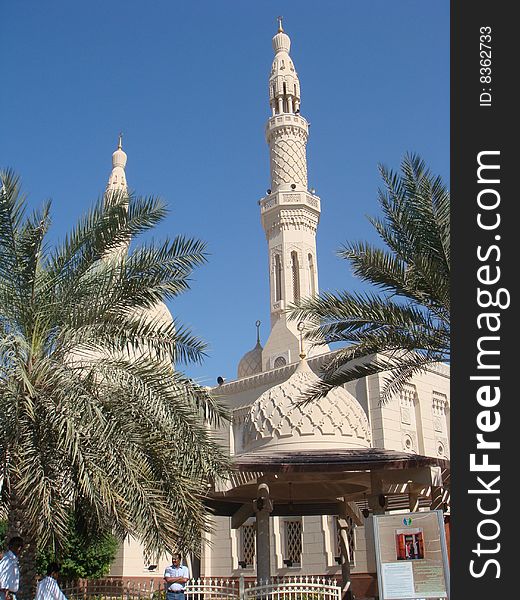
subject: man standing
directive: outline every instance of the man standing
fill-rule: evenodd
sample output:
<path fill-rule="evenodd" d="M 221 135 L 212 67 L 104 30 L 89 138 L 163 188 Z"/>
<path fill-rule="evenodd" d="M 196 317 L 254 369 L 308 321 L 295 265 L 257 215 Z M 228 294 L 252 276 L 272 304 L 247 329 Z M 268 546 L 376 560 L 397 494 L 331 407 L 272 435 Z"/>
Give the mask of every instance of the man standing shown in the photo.
<path fill-rule="evenodd" d="M 47 570 L 47 575 L 38 582 L 35 600 L 67 600 L 66 596 L 64 595 L 59 586 L 57 581 L 61 566 L 53 562 L 48 565 Z"/>
<path fill-rule="evenodd" d="M 15 595 L 19 588 L 20 576 L 18 556 L 23 548 L 24 543 L 21 537 L 15 536 L 9 540 L 8 546 L 8 550 L 4 555 L 0 561 L 0 600 L 15 600 Z"/>
<path fill-rule="evenodd" d="M 167 600 L 185 600 L 184 587 L 185 583 L 189 580 L 189 572 L 186 566 L 181 565 L 181 554 L 174 554 L 172 557 L 172 565 L 166 568 L 164 574 L 164 578 L 166 590 Z"/>

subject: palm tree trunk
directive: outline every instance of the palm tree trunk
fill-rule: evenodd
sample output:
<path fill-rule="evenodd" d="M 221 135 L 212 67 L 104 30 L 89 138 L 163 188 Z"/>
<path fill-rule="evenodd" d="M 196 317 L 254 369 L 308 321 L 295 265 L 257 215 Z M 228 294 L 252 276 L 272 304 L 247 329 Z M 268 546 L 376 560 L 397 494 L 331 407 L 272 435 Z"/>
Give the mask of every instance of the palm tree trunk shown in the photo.
<path fill-rule="evenodd" d="M 12 485 L 9 497 L 9 510 L 7 536 L 7 540 L 15 536 L 20 536 L 24 541 L 24 548 L 19 556 L 20 574 L 20 586 L 17 595 L 18 600 L 31 600 L 35 594 L 37 572 L 36 567 L 37 540 L 26 516 L 23 505 L 23 501 L 14 489 L 14 485 Z"/>

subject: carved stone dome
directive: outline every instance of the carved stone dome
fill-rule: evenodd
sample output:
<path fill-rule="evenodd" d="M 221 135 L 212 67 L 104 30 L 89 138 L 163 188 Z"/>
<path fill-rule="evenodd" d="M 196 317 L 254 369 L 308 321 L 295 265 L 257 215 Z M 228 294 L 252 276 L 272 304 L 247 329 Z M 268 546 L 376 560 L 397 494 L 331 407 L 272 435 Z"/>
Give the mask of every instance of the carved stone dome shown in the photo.
<path fill-rule="evenodd" d="M 300 401 L 304 392 L 313 384 L 317 382 L 318 378 L 309 367 L 306 361 L 302 360 L 294 373 L 287 381 L 264 392 L 253 404 L 244 425 L 243 451 L 282 450 L 299 449 L 354 448 L 371 448 L 370 427 L 365 412 L 354 396 L 341 387 L 333 389 L 323 398 L 318 401 L 302 405 Z"/>
<path fill-rule="evenodd" d="M 238 365 L 237 374 L 238 379 L 251 376 L 262 372 L 262 347 L 259 341 L 258 341 L 255 347 L 243 356 Z"/>
<path fill-rule="evenodd" d="M 276 54 L 283 52 L 287 54 L 290 52 L 291 41 L 289 37 L 286 33 L 282 31 L 278 31 L 275 35 L 272 40 L 273 49 Z"/>

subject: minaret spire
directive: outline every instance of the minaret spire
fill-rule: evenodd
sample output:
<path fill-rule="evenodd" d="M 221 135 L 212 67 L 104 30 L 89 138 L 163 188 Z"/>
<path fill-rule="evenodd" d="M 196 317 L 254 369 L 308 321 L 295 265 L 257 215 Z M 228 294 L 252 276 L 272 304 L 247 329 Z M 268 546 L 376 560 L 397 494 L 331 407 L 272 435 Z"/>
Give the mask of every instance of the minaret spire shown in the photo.
<path fill-rule="evenodd" d="M 269 98 L 271 113 L 266 125 L 266 139 L 269 146 L 271 183 L 267 196 L 260 201 L 262 223 L 268 243 L 269 261 L 271 332 L 262 353 L 263 371 L 297 361 L 300 353 L 300 332 L 296 323 L 288 320 L 286 310 L 289 305 L 318 293 L 317 257 L 316 252 L 316 233 L 320 215 L 320 198 L 308 189 L 306 147 L 309 134 L 309 124 L 300 113 L 301 96 L 299 79 L 290 55 L 291 40 L 283 28 L 282 18 L 278 16 L 278 30 L 272 41 L 274 57 L 269 79 Z M 317 352 L 310 347 L 307 355 L 311 356 Z"/>
<path fill-rule="evenodd" d="M 127 156 L 122 147 L 122 139 L 123 135 L 120 131 L 119 135 L 117 148 L 112 155 L 112 170 L 108 180 L 108 182 L 105 194 L 108 194 L 112 192 L 125 192 L 128 190 L 125 171 L 127 160 Z"/>
<path fill-rule="evenodd" d="M 122 134 L 120 131 L 119 135 L 117 148 L 112 155 L 112 170 L 108 180 L 107 186 L 104 197 L 105 206 L 109 205 L 111 201 L 122 202 L 127 206 L 128 196 L 128 188 L 126 178 L 125 169 L 127 161 L 127 156 L 122 147 Z M 130 240 L 128 239 L 110 252 L 108 256 L 115 260 L 119 260 L 127 254 Z"/>

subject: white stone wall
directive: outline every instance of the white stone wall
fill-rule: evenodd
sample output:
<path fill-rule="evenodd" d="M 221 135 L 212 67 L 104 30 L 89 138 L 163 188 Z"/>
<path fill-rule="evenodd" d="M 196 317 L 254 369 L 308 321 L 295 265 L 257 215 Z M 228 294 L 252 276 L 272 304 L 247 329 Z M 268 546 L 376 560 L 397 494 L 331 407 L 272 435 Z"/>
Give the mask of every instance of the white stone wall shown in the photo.
<path fill-rule="evenodd" d="M 166 567 L 171 564 L 171 557 L 165 555 L 158 558 L 146 558 L 141 544 L 132 537 L 127 537 L 123 544 L 119 546 L 115 560 L 111 566 L 109 576 L 125 578 L 147 577 L 154 578 L 162 576 Z M 147 567 L 154 564 L 158 567 L 151 572 Z"/>
<path fill-rule="evenodd" d="M 449 459 L 449 433 L 450 389 L 449 370 L 444 364 L 437 369 L 414 377 L 407 390 L 412 391 L 414 399 L 410 419 L 403 418 L 401 397 L 395 397 L 384 405 L 380 404 L 380 395 L 384 382 L 384 374 L 370 376 L 345 385 L 346 389 L 356 397 L 365 410 L 371 425 L 373 446 L 398 451 L 414 452 L 422 455 Z M 407 439 L 413 439 L 413 448 L 406 447 Z M 439 444 L 442 444 L 444 453 L 439 452 Z M 444 404 L 444 415 L 440 409 L 440 404 Z"/>

